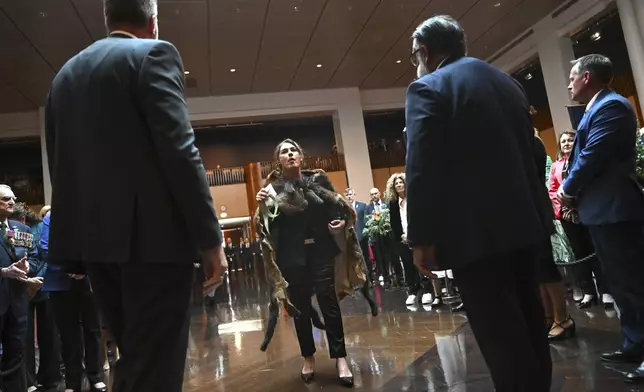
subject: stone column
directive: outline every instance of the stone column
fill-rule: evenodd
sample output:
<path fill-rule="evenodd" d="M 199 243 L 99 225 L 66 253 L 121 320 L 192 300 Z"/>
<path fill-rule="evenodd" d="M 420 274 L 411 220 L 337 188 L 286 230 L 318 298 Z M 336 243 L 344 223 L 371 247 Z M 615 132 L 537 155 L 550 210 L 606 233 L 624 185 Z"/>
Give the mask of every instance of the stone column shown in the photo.
<path fill-rule="evenodd" d="M 256 198 L 256 193 L 260 190 L 262 185 L 261 164 L 258 162 L 251 162 L 244 166 L 245 181 L 247 197 L 248 206 L 251 218 L 250 227 L 251 234 L 250 238 L 254 239 L 255 232 L 254 215 L 258 205 Z"/>
<path fill-rule="evenodd" d="M 359 90 L 356 88 L 348 91 L 339 104 L 337 111 L 333 114 L 333 118 L 335 137 L 339 153 L 344 154 L 348 186 L 354 189 L 358 200 L 368 201 L 369 191 L 373 186 L 373 178 L 368 148 L 362 107 Z M 337 190 L 340 192 L 344 191 L 339 189 Z"/>
<path fill-rule="evenodd" d="M 572 41 L 568 36 L 560 37 L 557 32 L 557 27 L 554 20 L 549 16 L 538 23 L 533 29 L 547 94 L 555 133 L 557 137 L 564 131 L 571 128 L 571 123 L 568 113 L 567 106 L 572 104 L 567 87 L 569 83 L 569 76 L 572 66 L 571 61 L 575 60 Z"/>
<path fill-rule="evenodd" d="M 644 5 L 642 0 L 618 0 L 617 3 L 621 22 L 636 87 L 638 93 L 638 97 L 641 113 L 644 113 Z"/>
<path fill-rule="evenodd" d="M 45 136 L 45 112 L 44 107 L 39 107 L 39 125 L 40 133 L 41 151 L 41 155 L 43 174 L 43 179 L 44 193 L 45 199 L 44 201 L 46 205 L 51 204 L 51 198 L 52 190 L 48 159 Z"/>

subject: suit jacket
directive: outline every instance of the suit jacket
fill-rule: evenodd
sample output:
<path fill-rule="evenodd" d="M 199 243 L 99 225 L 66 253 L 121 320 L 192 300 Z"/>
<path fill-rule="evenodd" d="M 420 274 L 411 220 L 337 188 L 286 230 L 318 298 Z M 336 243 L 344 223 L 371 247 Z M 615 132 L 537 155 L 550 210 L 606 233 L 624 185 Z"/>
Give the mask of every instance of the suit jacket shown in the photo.
<path fill-rule="evenodd" d="M 0 277 L 0 316 L 5 314 L 8 310 L 19 316 L 26 314 L 28 301 L 27 288 L 26 283 L 4 277 Z M 38 252 L 35 243 L 28 247 L 18 242 L 12 247 L 0 238 L 0 268 L 6 268 L 26 256 L 30 265 L 37 262 Z M 31 235 L 29 227 L 17 221 L 8 220 L 8 231 L 14 232 L 14 239 L 16 232 L 26 233 Z"/>
<path fill-rule="evenodd" d="M 53 80 L 47 100 L 45 115 L 46 144 L 52 181 L 52 210 L 58 215 L 50 227 L 49 263 L 92 262 L 127 262 L 133 259 L 142 262 L 196 262 L 202 250 L 214 248 L 223 242 L 199 151 L 196 147 L 184 95 L 184 73 L 180 55 L 172 44 L 159 40 L 135 39 L 119 35 L 114 35 L 94 43 L 67 62 Z"/>
<path fill-rule="evenodd" d="M 401 242 L 401 240 L 403 233 L 402 221 L 401 220 L 400 205 L 398 200 L 396 200 L 388 203 L 390 214 L 390 221 L 392 232 L 393 237 L 395 242 L 397 243 Z"/>
<path fill-rule="evenodd" d="M 359 241 L 362 241 L 365 236 L 363 232 L 366 221 L 367 215 L 366 210 L 367 212 L 367 204 L 356 200 L 354 207 L 356 214 L 356 220 L 355 227 L 357 236 Z"/>
<path fill-rule="evenodd" d="M 534 156 L 535 142 L 528 101 L 520 85 L 507 74 L 478 59 L 463 57 L 446 61 L 440 69 L 413 82 L 408 88 L 406 100 L 406 122 L 407 144 L 406 178 L 408 227 L 407 240 L 414 245 L 435 245 L 438 264 L 442 269 L 461 267 L 478 260 L 498 254 L 528 247 L 543 241 L 550 230 L 552 210 L 544 184 L 538 177 Z"/>
<path fill-rule="evenodd" d="M 644 197 L 636 178 L 636 150 L 637 124 L 634 109 L 627 99 L 610 90 L 604 90 L 599 95 L 580 121 L 571 157 L 569 174 L 562 186 L 565 193 L 577 197 L 577 206 L 581 223 L 585 225 L 602 225 L 627 221 L 644 220 Z"/>
<path fill-rule="evenodd" d="M 367 215 L 372 215 L 375 210 L 375 205 L 373 202 L 369 202 L 371 203 L 366 204 L 365 216 L 365 220 Z M 387 204 L 383 201 L 381 201 L 379 206 L 383 206 Z M 366 223 L 366 220 L 365 221 Z"/>

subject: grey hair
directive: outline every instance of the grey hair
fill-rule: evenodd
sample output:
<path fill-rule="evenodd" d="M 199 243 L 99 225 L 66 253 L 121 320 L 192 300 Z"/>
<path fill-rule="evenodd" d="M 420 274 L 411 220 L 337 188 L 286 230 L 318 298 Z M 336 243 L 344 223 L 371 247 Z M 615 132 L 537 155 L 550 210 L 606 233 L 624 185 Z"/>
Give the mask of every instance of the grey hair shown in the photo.
<path fill-rule="evenodd" d="M 120 26 L 129 26 L 137 28 L 144 28 L 147 24 L 149 20 L 157 14 L 157 0 L 104 0 L 104 13 L 106 26 L 110 31 Z"/>
<path fill-rule="evenodd" d="M 457 21 L 449 15 L 437 15 L 426 20 L 418 26 L 410 38 L 417 40 L 419 44 L 426 48 L 429 53 L 438 54 L 453 56 L 465 56 L 467 49 L 465 32 Z"/>
<path fill-rule="evenodd" d="M 613 79 L 613 66 L 611 60 L 606 56 L 599 54 L 590 54 L 571 61 L 573 65 L 579 64 L 579 73 L 582 74 L 586 72 L 589 72 L 591 76 L 603 85 L 607 85 L 611 83 Z"/>

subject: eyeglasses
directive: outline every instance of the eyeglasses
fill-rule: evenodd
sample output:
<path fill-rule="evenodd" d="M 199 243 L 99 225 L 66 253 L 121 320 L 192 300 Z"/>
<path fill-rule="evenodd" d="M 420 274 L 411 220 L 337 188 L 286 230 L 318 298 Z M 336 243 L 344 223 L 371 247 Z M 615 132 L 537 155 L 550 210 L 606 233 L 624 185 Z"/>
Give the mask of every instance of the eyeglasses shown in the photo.
<path fill-rule="evenodd" d="M 15 202 L 17 200 L 16 197 L 6 196 L 5 197 L 1 197 L 0 200 L 4 202 L 14 201 Z"/>
<path fill-rule="evenodd" d="M 409 58 L 411 63 L 414 67 L 418 67 L 419 63 L 417 56 L 418 53 L 424 49 L 424 47 L 419 47 L 418 49 L 414 50 L 411 54 Z"/>

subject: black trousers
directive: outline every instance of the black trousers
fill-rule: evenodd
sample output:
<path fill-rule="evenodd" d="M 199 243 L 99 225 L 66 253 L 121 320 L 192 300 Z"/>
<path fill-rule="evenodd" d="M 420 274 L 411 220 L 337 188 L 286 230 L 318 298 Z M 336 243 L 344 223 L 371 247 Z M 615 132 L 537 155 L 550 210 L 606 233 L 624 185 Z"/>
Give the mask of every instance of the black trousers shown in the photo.
<path fill-rule="evenodd" d="M 114 337 L 121 356 L 115 365 L 112 392 L 180 392 L 182 388 L 189 330 L 189 307 L 193 279 L 194 267 L 192 262 L 180 263 L 150 263 L 133 262 L 129 263 L 87 263 L 86 267 L 106 325 Z"/>
<path fill-rule="evenodd" d="M 620 320 L 622 331 L 625 336 L 624 348 L 634 348 L 644 353 L 644 221 L 640 222 L 635 221 L 599 226 L 589 226 L 597 254 L 600 260 L 617 306 L 620 311 Z"/>
<path fill-rule="evenodd" d="M 101 326 L 98 307 L 96 303 L 87 278 L 72 281 L 71 290 L 50 292 L 50 300 L 53 306 L 54 316 L 60 337 L 62 357 L 65 365 L 65 380 L 66 388 L 81 391 L 83 376 L 83 363 L 85 367 L 85 372 L 91 385 L 104 381 L 104 374 L 103 370 L 104 358 L 101 345 Z"/>
<path fill-rule="evenodd" d="M 544 328 L 544 314 L 536 277 L 536 268 L 535 251 L 531 248 L 496 255 L 479 260 L 465 266 L 453 269 L 454 277 L 467 312 L 469 321 L 484 358 L 489 368 L 497 392 L 549 392 L 552 375 L 552 364 L 546 332 Z"/>
<path fill-rule="evenodd" d="M 315 343 L 313 337 L 311 318 L 310 314 L 311 308 L 311 297 L 315 292 L 326 327 L 326 334 L 331 358 L 342 358 L 347 356 L 345 345 L 342 317 L 335 289 L 335 281 L 334 264 L 332 260 L 321 260 L 311 255 L 307 266 L 288 268 L 283 271 L 284 277 L 289 283 L 289 296 L 295 307 L 302 312 L 300 316 L 295 318 L 294 322 L 302 357 L 312 356 L 316 351 Z"/>
<path fill-rule="evenodd" d="M 0 388 L 1 392 L 23 392 L 27 389 L 24 364 L 28 301 L 25 288 L 25 293 L 21 294 L 22 300 L 13 299 L 8 309 L 4 315 L 0 316 L 0 335 L 2 343 L 2 358 L 0 364 L 0 370 L 2 373 Z"/>
<path fill-rule="evenodd" d="M 37 302 L 29 302 L 29 309 L 27 326 L 26 357 L 26 366 L 27 376 L 31 385 L 37 385 L 50 386 L 56 384 L 61 380 L 60 365 L 60 347 L 57 328 L 55 323 L 53 307 L 48 297 Z M 39 350 L 39 367 L 36 374 L 35 346 L 34 341 L 37 339 Z M 34 327 L 37 322 L 37 328 Z"/>
<path fill-rule="evenodd" d="M 396 277 L 401 278 L 403 276 L 401 263 L 398 261 L 397 252 L 395 248 L 395 244 L 389 236 L 380 236 L 374 239 L 373 246 L 374 256 L 376 264 L 376 274 L 383 277 L 386 280 L 390 279 L 390 267 L 393 266 L 393 270 Z"/>
<path fill-rule="evenodd" d="M 409 295 L 416 295 L 420 294 L 421 288 L 421 279 L 420 274 L 414 264 L 413 259 L 413 255 L 412 251 L 407 244 L 402 243 L 398 243 L 398 249 L 400 257 L 402 261 L 406 283 L 408 287 L 408 291 Z"/>
<path fill-rule="evenodd" d="M 597 296 L 600 294 L 610 294 L 610 291 L 605 281 L 604 276 L 603 269 L 599 259 L 595 256 L 584 262 L 579 264 L 573 265 L 571 269 L 574 277 L 583 293 L 583 294 Z M 561 221 L 563 229 L 568 239 L 576 259 L 580 259 L 586 257 L 595 253 L 595 247 L 589 229 L 585 226 L 565 221 Z M 595 287 L 595 281 L 597 285 L 597 290 Z M 593 281 L 593 273 L 595 277 Z"/>

